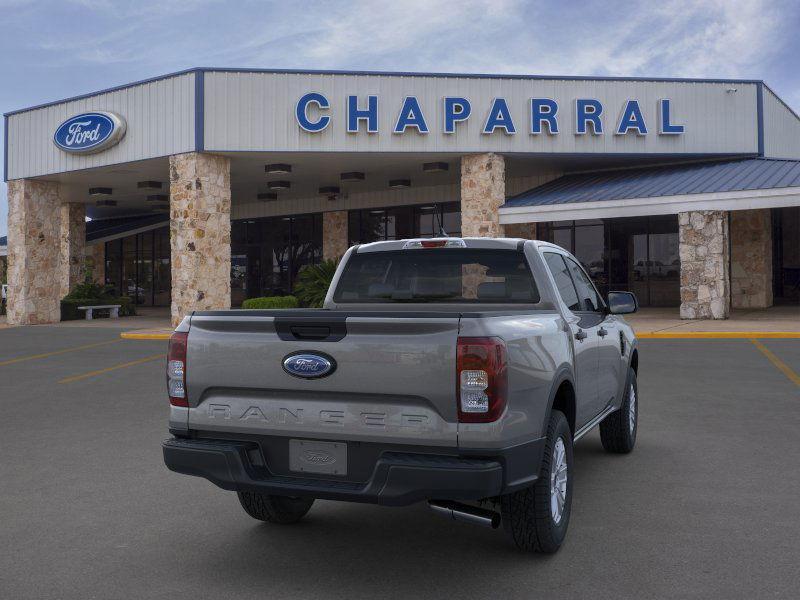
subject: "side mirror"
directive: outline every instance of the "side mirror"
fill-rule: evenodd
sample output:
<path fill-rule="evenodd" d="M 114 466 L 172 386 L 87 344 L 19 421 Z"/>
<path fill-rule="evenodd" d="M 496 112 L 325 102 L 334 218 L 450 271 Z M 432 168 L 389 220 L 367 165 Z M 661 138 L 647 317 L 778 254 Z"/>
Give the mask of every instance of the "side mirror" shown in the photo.
<path fill-rule="evenodd" d="M 638 308 L 638 302 L 635 295 L 631 292 L 623 291 L 611 291 L 608 295 L 608 309 L 610 314 L 628 314 L 636 312 Z"/>

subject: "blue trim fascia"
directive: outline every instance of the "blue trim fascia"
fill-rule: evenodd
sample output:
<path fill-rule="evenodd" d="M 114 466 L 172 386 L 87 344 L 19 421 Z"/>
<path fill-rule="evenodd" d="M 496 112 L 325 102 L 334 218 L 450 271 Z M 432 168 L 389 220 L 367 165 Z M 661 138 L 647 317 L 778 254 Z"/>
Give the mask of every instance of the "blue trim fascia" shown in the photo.
<path fill-rule="evenodd" d="M 312 75 L 341 75 L 407 77 L 448 78 L 499 79 L 557 81 L 599 81 L 689 83 L 740 84 L 754 84 L 763 83 L 763 80 L 733 79 L 673 78 L 645 77 L 571 76 L 509 74 L 443 73 L 338 70 L 271 69 L 195 67 L 101 90 L 3 113 L 6 117 L 64 103 L 88 98 L 94 96 L 197 72 L 285 74 Z"/>
<path fill-rule="evenodd" d="M 205 114 L 204 107 L 204 92 L 205 72 L 201 69 L 196 71 L 194 75 L 195 79 L 194 91 L 195 95 L 194 99 L 195 107 L 194 123 L 195 151 L 201 153 L 204 149 L 204 118 Z"/>
<path fill-rule="evenodd" d="M 4 117 L 4 154 L 3 177 L 3 181 L 6 182 L 8 181 L 8 142 L 9 136 L 8 132 L 9 124 L 9 119 L 6 114 Z"/>
<path fill-rule="evenodd" d="M 757 104 L 756 108 L 757 118 L 757 149 L 759 157 L 763 157 L 765 150 L 764 127 L 764 87 L 763 82 L 756 84 L 756 100 Z"/>

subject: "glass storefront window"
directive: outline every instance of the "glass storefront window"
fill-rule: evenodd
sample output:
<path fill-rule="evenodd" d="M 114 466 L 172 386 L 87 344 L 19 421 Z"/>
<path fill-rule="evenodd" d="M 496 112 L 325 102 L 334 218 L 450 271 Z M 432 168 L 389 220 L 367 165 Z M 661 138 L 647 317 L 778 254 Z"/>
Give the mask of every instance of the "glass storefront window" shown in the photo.
<path fill-rule="evenodd" d="M 419 237 L 439 237 L 443 230 L 448 236 L 461 236 L 461 224 L 460 203 L 450 203 L 400 207 L 385 209 L 367 209 L 350 211 L 348 217 L 348 233 L 350 244 L 365 243 L 384 240 L 404 239 Z"/>
<path fill-rule="evenodd" d="M 106 284 L 112 287 L 115 294 L 129 296 L 136 304 L 146 306 L 169 306 L 171 293 L 170 247 L 168 226 L 112 241 L 105 243 L 106 271 Z"/>
<path fill-rule="evenodd" d="M 231 274 L 232 306 L 239 306 L 247 298 L 290 294 L 299 271 L 304 265 L 319 263 L 322 259 L 322 214 L 305 215 L 232 221 Z"/>
<path fill-rule="evenodd" d="M 680 264 L 678 254 L 678 232 L 677 215 L 652 217 L 608 219 L 604 220 L 565 221 L 541 224 L 539 230 L 544 240 L 554 243 L 573 253 L 590 275 L 604 297 L 610 290 L 623 290 L 635 292 L 642 306 L 676 306 L 680 304 Z"/>

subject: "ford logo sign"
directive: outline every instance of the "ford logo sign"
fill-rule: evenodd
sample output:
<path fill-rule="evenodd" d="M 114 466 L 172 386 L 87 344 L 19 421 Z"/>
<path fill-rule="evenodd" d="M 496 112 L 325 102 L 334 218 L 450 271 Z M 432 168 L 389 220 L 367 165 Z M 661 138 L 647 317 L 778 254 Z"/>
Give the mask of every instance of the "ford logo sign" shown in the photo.
<path fill-rule="evenodd" d="M 66 152 L 74 154 L 89 154 L 101 151 L 118 143 L 126 133 L 126 124 L 124 119 L 115 113 L 106 111 L 97 111 L 77 115 L 63 122 L 55 132 L 53 140 L 56 146 Z"/>
<path fill-rule="evenodd" d="M 336 364 L 333 358 L 319 353 L 298 352 L 285 357 L 283 361 L 283 369 L 289 374 L 296 377 L 311 379 L 324 377 L 330 374 L 335 370 Z"/>

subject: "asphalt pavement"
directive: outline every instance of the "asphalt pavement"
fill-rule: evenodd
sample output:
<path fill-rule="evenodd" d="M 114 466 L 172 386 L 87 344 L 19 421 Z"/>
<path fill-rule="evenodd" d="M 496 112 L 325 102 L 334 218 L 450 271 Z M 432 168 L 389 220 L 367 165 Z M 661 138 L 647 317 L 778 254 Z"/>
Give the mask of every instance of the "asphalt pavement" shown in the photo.
<path fill-rule="evenodd" d="M 501 532 L 445 520 L 422 505 L 398 508 L 318 501 L 304 521 L 294 526 L 273 526 L 254 521 L 242 511 L 235 496 L 203 480 L 171 473 L 163 466 L 160 442 L 167 437 L 163 363 L 166 342 L 121 340 L 117 329 L 42 327 L 0 329 L 0 598 L 116 599 L 405 598 L 610 598 L 798 598 L 800 581 L 800 385 L 790 376 L 800 374 L 800 340 L 734 340 L 642 340 L 640 344 L 640 427 L 636 451 L 624 457 L 604 453 L 596 431 L 577 443 L 572 519 L 566 543 L 555 557 L 519 554 Z"/>

